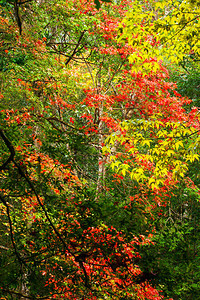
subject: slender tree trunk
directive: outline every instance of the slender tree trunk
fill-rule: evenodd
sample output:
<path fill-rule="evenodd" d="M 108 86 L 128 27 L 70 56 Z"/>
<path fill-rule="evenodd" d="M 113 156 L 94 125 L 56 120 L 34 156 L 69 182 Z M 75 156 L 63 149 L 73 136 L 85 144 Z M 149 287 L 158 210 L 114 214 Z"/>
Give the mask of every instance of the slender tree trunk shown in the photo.
<path fill-rule="evenodd" d="M 29 293 L 29 290 L 27 286 L 28 276 L 28 274 L 27 269 L 26 271 L 22 265 L 21 270 L 21 274 L 20 283 L 19 292 L 23 295 L 27 295 L 28 297 Z M 25 297 L 21 297 L 21 300 L 27 300 L 29 299 Z"/>

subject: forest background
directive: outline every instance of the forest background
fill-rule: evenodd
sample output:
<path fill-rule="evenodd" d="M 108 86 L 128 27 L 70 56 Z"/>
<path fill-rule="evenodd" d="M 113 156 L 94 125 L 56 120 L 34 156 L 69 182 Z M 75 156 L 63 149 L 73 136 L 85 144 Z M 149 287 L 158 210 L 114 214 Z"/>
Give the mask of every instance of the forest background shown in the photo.
<path fill-rule="evenodd" d="M 198 299 L 200 291 L 199 216 L 200 183 L 199 168 L 199 131 L 200 78 L 199 61 L 200 50 L 199 33 L 199 1 L 141 1 L 117 0 L 112 2 L 61 0 L 0 0 L 0 136 L 0 202 L 1 213 L 0 228 L 0 299 L 99 299 L 183 299 Z"/>

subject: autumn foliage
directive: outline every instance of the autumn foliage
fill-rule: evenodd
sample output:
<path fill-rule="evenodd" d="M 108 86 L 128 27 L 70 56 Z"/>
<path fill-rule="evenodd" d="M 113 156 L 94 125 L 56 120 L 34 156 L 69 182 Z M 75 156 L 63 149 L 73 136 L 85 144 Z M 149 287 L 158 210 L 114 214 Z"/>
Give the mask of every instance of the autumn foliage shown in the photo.
<path fill-rule="evenodd" d="M 200 126 L 197 107 L 187 108 L 193 101 L 177 93 L 176 84 L 170 81 L 169 73 L 162 61 L 154 57 L 146 59 L 145 63 L 157 66 L 147 73 L 134 69 L 134 61 L 129 61 L 130 54 L 137 52 L 140 56 L 140 49 L 130 44 L 127 38 L 119 40 L 119 26 L 126 13 L 135 4 L 125 0 L 115 4 L 103 3 L 98 11 L 97 2 L 59 0 L 55 1 L 11 1 L 1 4 L 0 81 L 0 131 L 1 139 L 0 154 L 1 162 L 0 171 L 1 229 L 0 246 L 2 267 L 0 289 L 1 299 L 85 299 L 172 299 L 171 294 L 166 292 L 165 283 L 162 279 L 162 258 L 158 259 L 156 266 L 145 261 L 145 257 L 156 245 L 157 232 L 166 227 L 161 224 L 165 218 L 172 220 L 171 209 L 180 193 L 194 193 L 199 200 L 199 186 L 188 176 L 194 163 L 198 163 L 199 135 Z M 181 206 L 186 212 L 186 200 Z"/>

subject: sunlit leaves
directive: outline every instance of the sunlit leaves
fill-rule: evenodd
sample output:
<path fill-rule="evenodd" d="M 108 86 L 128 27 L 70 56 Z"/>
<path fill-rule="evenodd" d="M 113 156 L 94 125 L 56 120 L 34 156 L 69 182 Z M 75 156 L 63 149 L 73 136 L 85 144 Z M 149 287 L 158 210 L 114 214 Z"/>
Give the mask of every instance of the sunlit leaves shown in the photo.
<path fill-rule="evenodd" d="M 106 155 L 112 155 L 110 162 L 111 167 L 124 176 L 128 173 L 132 179 L 138 182 L 142 182 L 146 181 L 153 189 L 164 184 L 165 179 L 171 176 L 176 181 L 179 177 L 183 177 L 188 169 L 187 162 L 192 162 L 199 159 L 197 147 L 197 142 L 199 138 L 199 131 L 193 127 L 188 127 L 181 123 L 177 122 L 169 122 L 166 124 L 161 121 L 155 120 L 139 120 L 122 122 L 119 127 L 119 133 L 111 134 L 107 139 L 107 143 L 103 150 Z M 118 158 L 113 158 L 115 154 Z"/>
<path fill-rule="evenodd" d="M 160 66 L 155 62 L 166 58 L 176 63 L 182 61 L 185 56 L 196 55 L 200 55 L 199 31 L 200 25 L 199 21 L 200 11 L 197 2 L 192 3 L 189 1 L 155 1 L 157 2 L 151 1 L 148 4 L 137 2 L 134 6 L 127 14 L 121 26 L 122 33 L 118 39 L 128 39 L 129 44 L 133 46 L 134 50 L 132 55 L 130 57 L 130 62 L 134 64 L 133 68 L 139 68 L 144 74 L 152 69 L 156 70 Z M 148 61 L 153 58 L 157 61 Z"/>

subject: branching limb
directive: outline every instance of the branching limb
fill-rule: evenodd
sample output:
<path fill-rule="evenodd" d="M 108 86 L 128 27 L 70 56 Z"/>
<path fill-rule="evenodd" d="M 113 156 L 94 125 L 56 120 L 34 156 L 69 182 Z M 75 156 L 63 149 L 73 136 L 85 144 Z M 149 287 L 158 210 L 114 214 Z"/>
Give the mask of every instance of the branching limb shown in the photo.
<path fill-rule="evenodd" d="M 84 30 L 81 35 L 76 46 L 71 55 L 65 63 L 65 65 L 69 65 L 68 64 L 76 53 L 78 48 L 81 43 L 81 41 L 86 31 L 87 30 Z"/>

